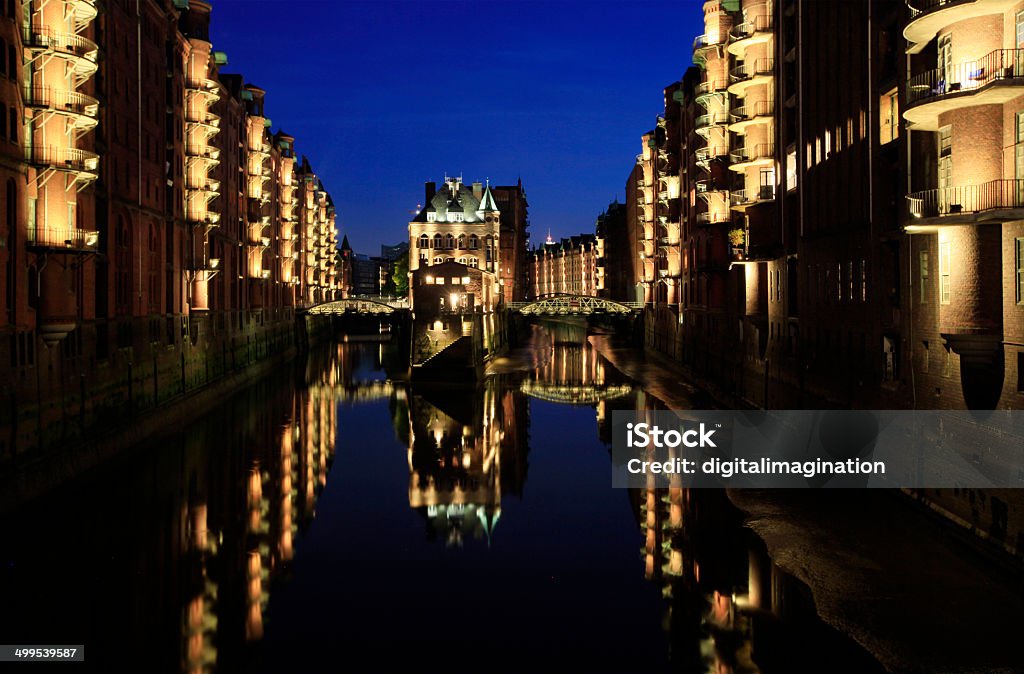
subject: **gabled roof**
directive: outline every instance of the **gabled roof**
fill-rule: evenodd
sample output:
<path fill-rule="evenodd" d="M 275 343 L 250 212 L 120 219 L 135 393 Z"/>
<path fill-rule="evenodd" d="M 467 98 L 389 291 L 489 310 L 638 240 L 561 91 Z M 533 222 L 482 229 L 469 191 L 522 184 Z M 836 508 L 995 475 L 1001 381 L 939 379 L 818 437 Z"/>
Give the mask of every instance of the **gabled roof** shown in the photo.
<path fill-rule="evenodd" d="M 498 208 L 488 182 L 480 203 L 480 210 L 487 212 L 500 212 Z"/>

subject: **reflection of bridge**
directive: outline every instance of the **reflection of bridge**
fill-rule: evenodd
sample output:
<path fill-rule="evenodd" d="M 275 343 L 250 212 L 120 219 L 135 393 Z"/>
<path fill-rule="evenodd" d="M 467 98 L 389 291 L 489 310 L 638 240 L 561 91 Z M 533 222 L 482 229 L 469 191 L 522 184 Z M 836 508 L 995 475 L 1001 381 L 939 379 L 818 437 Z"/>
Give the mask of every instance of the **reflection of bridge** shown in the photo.
<path fill-rule="evenodd" d="M 577 405 L 589 405 L 605 400 L 610 400 L 624 396 L 632 392 L 633 387 L 629 384 L 606 385 L 594 384 L 550 383 L 534 380 L 527 380 L 522 382 L 521 387 L 522 392 L 534 398 L 555 403 Z"/>
<path fill-rule="evenodd" d="M 360 403 L 381 400 L 388 400 L 397 393 L 400 398 L 404 397 L 404 389 L 396 388 L 391 381 L 383 380 L 375 381 L 355 381 L 347 383 L 317 383 L 309 386 L 310 393 L 316 397 L 323 397 L 325 393 L 330 398 L 342 402 L 351 402 Z"/>
<path fill-rule="evenodd" d="M 629 303 L 617 302 L 604 298 L 566 294 L 553 294 L 528 302 L 514 302 L 506 304 L 510 310 L 526 315 L 580 315 L 607 314 L 628 315 L 643 309 L 643 303 Z"/>
<path fill-rule="evenodd" d="M 396 298 L 369 296 L 357 296 L 313 306 L 304 311 L 311 315 L 389 315 L 399 311 L 407 311 L 409 307 L 408 298 Z"/>

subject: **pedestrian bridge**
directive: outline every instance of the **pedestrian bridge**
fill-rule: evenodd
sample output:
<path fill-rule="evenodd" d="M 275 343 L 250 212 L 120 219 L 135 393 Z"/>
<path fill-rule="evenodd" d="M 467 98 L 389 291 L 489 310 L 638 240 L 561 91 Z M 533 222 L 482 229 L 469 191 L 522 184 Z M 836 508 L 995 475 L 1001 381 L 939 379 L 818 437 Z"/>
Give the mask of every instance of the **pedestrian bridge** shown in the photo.
<path fill-rule="evenodd" d="M 405 298 L 394 298 L 370 296 L 358 296 L 316 305 L 306 309 L 305 313 L 312 315 L 386 315 L 409 309 L 409 301 Z"/>
<path fill-rule="evenodd" d="M 555 294 L 541 297 L 529 302 L 513 302 L 507 304 L 508 308 L 523 315 L 546 316 L 608 314 L 628 315 L 643 309 L 643 304 L 635 302 L 619 302 L 597 297 L 566 294 Z"/>
<path fill-rule="evenodd" d="M 535 380 L 526 380 L 521 383 L 521 391 L 531 397 L 545 401 L 559 404 L 578 405 L 591 405 L 606 400 L 611 400 L 627 395 L 633 391 L 632 385 L 626 384 L 588 384 L 552 383 Z"/>

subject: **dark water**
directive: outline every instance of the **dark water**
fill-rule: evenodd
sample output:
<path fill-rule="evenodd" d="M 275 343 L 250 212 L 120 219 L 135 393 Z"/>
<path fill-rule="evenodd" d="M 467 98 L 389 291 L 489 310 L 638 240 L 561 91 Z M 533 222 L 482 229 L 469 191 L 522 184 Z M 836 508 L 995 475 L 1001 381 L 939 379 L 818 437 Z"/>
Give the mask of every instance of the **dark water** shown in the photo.
<path fill-rule="evenodd" d="M 650 408 L 660 403 L 602 359 L 578 329 L 537 330 L 528 345 L 496 363 L 486 383 L 472 388 L 410 386 L 388 377 L 402 359 L 388 343 L 348 341 L 331 345 L 213 409 L 208 417 L 134 451 L 115 464 L 0 521 L 0 643 L 86 644 L 86 663 L 56 671 L 262 672 L 393 671 L 868 672 L 877 668 L 861 651 L 818 621 L 808 591 L 776 568 L 720 491 L 618 490 L 610 488 L 609 422 L 612 409 Z"/>

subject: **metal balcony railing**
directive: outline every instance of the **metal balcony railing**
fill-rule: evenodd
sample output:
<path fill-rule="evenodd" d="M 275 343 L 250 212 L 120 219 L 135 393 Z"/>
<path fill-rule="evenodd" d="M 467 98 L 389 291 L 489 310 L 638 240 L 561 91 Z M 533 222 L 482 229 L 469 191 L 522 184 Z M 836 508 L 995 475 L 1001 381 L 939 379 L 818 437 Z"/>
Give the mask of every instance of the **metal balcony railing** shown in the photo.
<path fill-rule="evenodd" d="M 735 150 L 730 153 L 730 158 L 734 164 L 749 162 L 774 157 L 774 143 L 762 143 L 756 145 L 745 147 Z"/>
<path fill-rule="evenodd" d="M 695 129 L 700 130 L 727 124 L 727 114 L 723 112 L 719 112 L 702 115 L 696 118 L 695 123 Z"/>
<path fill-rule="evenodd" d="M 757 33 L 769 32 L 774 29 L 774 16 L 770 13 L 766 13 L 755 17 L 750 21 L 746 21 L 734 27 L 731 33 L 732 40 L 737 41 L 745 39 L 750 37 Z"/>
<path fill-rule="evenodd" d="M 721 39 L 720 36 L 715 36 L 707 34 L 703 34 L 695 38 L 693 44 L 693 50 L 696 51 L 709 48 L 721 43 Z"/>
<path fill-rule="evenodd" d="M 955 65 L 942 69 L 932 69 L 911 77 L 908 81 L 907 94 L 908 105 L 913 105 L 952 94 L 966 93 L 997 81 L 1020 80 L 1019 84 L 1024 85 L 1024 49 L 1000 49 L 989 53 L 980 59 Z"/>
<path fill-rule="evenodd" d="M 50 109 L 60 112 L 66 112 L 94 118 L 98 115 L 99 101 L 93 97 L 67 89 L 59 89 L 48 86 L 35 85 L 27 88 L 24 93 L 26 106 Z"/>
<path fill-rule="evenodd" d="M 27 245 L 34 247 L 44 247 L 50 249 L 66 249 L 72 251 L 98 251 L 99 239 L 99 233 L 95 231 L 89 231 L 80 229 L 36 227 L 29 225 L 27 232 Z"/>
<path fill-rule="evenodd" d="M 911 18 L 915 19 L 919 16 L 942 8 L 948 6 L 971 3 L 975 0 L 908 0 L 907 4 L 911 11 Z"/>
<path fill-rule="evenodd" d="M 730 78 L 733 83 L 741 82 L 759 76 L 771 75 L 774 71 L 774 59 L 770 58 L 760 58 L 755 60 L 751 63 L 747 63 L 733 68 L 730 72 Z"/>
<path fill-rule="evenodd" d="M 1001 179 L 991 181 L 978 185 L 969 185 L 927 190 L 907 195 L 911 216 L 923 218 L 953 216 L 963 214 L 972 214 L 1001 209 L 1024 209 L 1024 179 Z"/>
<path fill-rule="evenodd" d="M 696 223 L 701 226 L 719 224 L 728 222 L 729 216 L 721 214 L 705 212 L 696 214 Z"/>
<path fill-rule="evenodd" d="M 99 155 L 95 153 L 75 148 L 48 146 L 36 146 L 26 147 L 26 162 L 36 166 L 62 170 L 93 173 L 98 169 Z"/>
<path fill-rule="evenodd" d="M 723 92 L 727 88 L 725 82 L 718 80 L 710 80 L 699 83 L 695 90 L 695 96 L 698 98 L 706 96 L 715 93 Z"/>
<path fill-rule="evenodd" d="M 47 26 L 31 26 L 25 29 L 23 37 L 24 45 L 30 49 L 40 49 L 51 50 L 57 53 L 87 60 L 95 63 L 98 52 L 98 45 L 93 41 L 78 34 L 57 32 Z"/>
<path fill-rule="evenodd" d="M 733 122 L 738 122 L 759 117 L 772 116 L 774 113 L 775 108 L 773 100 L 763 100 L 750 105 L 734 108 L 730 113 Z"/>

